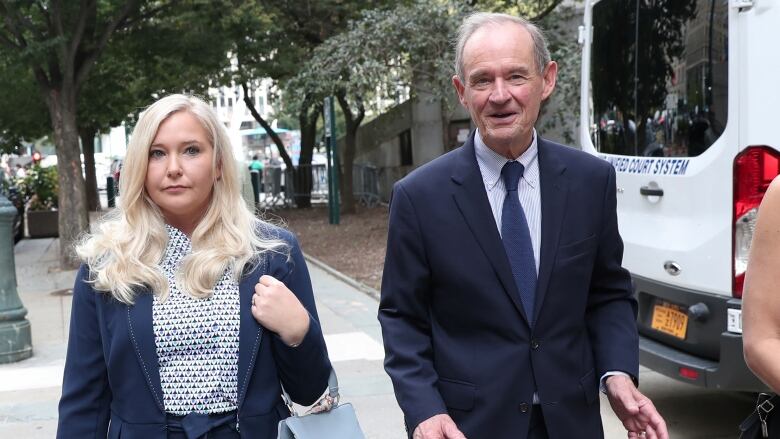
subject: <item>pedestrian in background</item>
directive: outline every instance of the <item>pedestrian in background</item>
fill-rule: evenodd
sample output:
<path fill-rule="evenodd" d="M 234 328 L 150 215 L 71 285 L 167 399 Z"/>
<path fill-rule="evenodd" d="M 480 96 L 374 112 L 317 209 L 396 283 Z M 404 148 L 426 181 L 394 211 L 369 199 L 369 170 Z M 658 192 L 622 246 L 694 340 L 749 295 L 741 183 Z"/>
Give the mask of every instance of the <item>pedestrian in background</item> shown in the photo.
<path fill-rule="evenodd" d="M 278 421 L 290 415 L 281 397 L 280 381 L 295 402 L 309 406 L 325 391 L 331 367 L 317 315 L 309 275 L 297 241 L 291 233 L 257 219 L 241 197 L 238 170 L 226 132 L 213 110 L 201 99 L 173 94 L 154 103 L 142 113 L 128 147 L 122 174 L 122 195 L 118 208 L 76 249 L 83 261 L 75 285 L 63 387 L 59 408 L 58 438 L 141 437 L 148 439 L 179 438 L 276 438 Z"/>
<path fill-rule="evenodd" d="M 477 127 L 463 146 L 424 165 L 396 183 L 393 191 L 379 315 L 386 352 L 385 364 L 411 436 L 416 439 L 450 439 L 603 438 L 598 395 L 600 386 L 607 394 L 611 406 L 628 431 L 628 437 L 668 438 L 666 426 L 651 401 L 638 391 L 638 336 L 635 322 L 637 307 L 628 272 L 621 267 L 623 246 L 617 227 L 615 171 L 608 163 L 586 153 L 540 138 L 534 128 L 542 101 L 551 96 L 556 82 L 557 64 L 551 60 L 545 39 L 538 28 L 522 19 L 502 14 L 477 13 L 467 18 L 460 30 L 456 51 L 455 90 Z"/>
<path fill-rule="evenodd" d="M 750 369 L 765 383 L 776 392 L 780 392 L 780 178 L 775 178 L 765 194 L 759 209 L 755 232 L 751 246 L 743 296 L 743 342 L 745 359 Z"/>
<path fill-rule="evenodd" d="M 255 154 L 252 158 L 252 162 L 250 163 L 249 168 L 252 178 L 251 180 L 255 196 L 255 201 L 258 202 L 258 196 L 263 190 L 262 182 L 263 178 L 263 171 L 264 165 L 262 160 L 261 162 L 259 155 Z"/>

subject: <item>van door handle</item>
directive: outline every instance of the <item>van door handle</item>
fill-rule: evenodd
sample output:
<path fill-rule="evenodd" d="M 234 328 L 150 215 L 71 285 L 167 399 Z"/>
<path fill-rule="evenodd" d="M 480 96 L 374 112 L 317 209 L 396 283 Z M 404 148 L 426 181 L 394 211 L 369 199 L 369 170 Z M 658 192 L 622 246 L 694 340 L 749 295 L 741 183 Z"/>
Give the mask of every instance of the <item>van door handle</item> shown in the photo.
<path fill-rule="evenodd" d="M 655 187 L 643 186 L 640 189 L 640 194 L 644 196 L 659 196 L 659 197 L 664 195 L 664 193 L 663 189 Z"/>

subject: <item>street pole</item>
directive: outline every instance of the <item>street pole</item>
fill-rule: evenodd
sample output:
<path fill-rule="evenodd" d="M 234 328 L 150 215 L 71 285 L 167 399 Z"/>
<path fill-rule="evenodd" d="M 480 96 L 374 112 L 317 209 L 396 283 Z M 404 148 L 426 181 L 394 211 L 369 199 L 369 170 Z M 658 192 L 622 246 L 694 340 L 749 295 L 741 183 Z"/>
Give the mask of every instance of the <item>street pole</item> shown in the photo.
<path fill-rule="evenodd" d="M 18 296 L 15 269 L 13 233 L 12 228 L 13 220 L 18 211 L 4 196 L 0 195 L 0 364 L 19 361 L 32 356 L 31 326 L 26 317 L 27 312 Z"/>
<path fill-rule="evenodd" d="M 336 128 L 333 97 L 325 97 L 324 111 L 326 142 L 326 158 L 328 173 L 329 224 L 339 225 L 340 220 L 339 213 L 339 190 L 338 177 L 339 163 L 336 136 Z"/>

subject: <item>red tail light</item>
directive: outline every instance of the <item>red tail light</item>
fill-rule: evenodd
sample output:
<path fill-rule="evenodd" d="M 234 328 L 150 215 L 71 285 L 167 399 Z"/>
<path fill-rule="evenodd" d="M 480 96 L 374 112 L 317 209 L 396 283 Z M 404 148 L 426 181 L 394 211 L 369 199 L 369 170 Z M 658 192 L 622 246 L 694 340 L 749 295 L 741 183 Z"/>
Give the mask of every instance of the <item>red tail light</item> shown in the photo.
<path fill-rule="evenodd" d="M 733 250 L 732 269 L 732 293 L 734 297 L 741 298 L 743 289 L 745 273 L 759 205 L 770 183 L 780 172 L 780 152 L 766 146 L 752 146 L 747 148 L 736 157 L 734 162 L 733 223 L 732 245 Z"/>
<path fill-rule="evenodd" d="M 679 376 L 690 380 L 697 380 L 699 377 L 699 372 L 693 369 L 685 367 L 680 367 L 678 373 L 679 371 Z"/>

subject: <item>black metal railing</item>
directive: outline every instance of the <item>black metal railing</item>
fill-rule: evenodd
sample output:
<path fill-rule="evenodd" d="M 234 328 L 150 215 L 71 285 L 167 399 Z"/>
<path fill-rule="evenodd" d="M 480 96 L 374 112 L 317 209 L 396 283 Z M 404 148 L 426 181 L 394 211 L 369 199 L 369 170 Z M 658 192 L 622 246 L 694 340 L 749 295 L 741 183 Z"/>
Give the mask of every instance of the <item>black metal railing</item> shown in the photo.
<path fill-rule="evenodd" d="M 328 197 L 327 169 L 325 164 L 311 164 L 309 165 L 300 165 L 295 169 L 284 169 L 278 166 L 266 166 L 263 170 L 258 192 L 258 209 L 272 209 L 299 205 L 299 200 L 308 199 L 312 204 L 327 203 Z M 353 193 L 357 202 L 369 207 L 373 207 L 379 203 L 378 182 L 377 170 L 374 166 L 362 165 L 353 165 Z"/>

